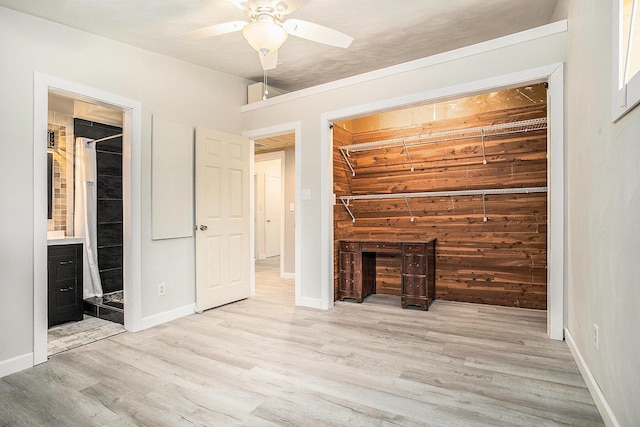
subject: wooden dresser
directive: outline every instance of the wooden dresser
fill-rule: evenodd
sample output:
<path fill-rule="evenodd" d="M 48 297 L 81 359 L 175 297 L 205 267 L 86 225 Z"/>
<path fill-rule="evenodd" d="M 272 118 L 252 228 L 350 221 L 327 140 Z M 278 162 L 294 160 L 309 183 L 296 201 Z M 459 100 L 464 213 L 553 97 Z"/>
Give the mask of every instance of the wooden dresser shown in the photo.
<path fill-rule="evenodd" d="M 376 253 L 400 254 L 402 259 L 401 276 L 402 289 L 401 300 L 401 305 L 404 309 L 408 305 L 416 305 L 427 311 L 429 305 L 435 298 L 435 246 L 436 238 L 424 241 L 383 241 L 361 240 L 340 240 L 338 265 L 339 271 L 338 290 L 337 294 L 338 299 L 353 298 L 360 304 L 367 295 L 375 293 L 376 271 Z"/>

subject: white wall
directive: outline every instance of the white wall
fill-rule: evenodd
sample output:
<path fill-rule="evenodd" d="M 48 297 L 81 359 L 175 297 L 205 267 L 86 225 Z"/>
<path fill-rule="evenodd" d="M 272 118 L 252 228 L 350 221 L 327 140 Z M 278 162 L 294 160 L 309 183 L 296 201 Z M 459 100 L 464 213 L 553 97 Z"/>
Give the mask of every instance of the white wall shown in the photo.
<path fill-rule="evenodd" d="M 143 107 L 142 132 L 141 222 L 142 260 L 142 316 L 147 317 L 193 304 L 195 300 L 194 281 L 194 243 L 192 238 L 151 241 L 150 159 L 151 115 L 155 114 L 188 124 L 204 126 L 240 135 L 241 125 L 240 108 L 245 102 L 247 81 L 192 65 L 0 7 L 0 93 L 0 123 L 2 128 L 0 166 L 0 184 L 2 188 L 2 208 L 0 214 L 0 299 L 4 303 L 0 315 L 0 370 L 14 359 L 33 352 L 33 184 L 33 125 L 34 71 L 139 101 Z M 157 282 L 165 282 L 167 293 L 163 298 L 157 295 Z"/>
<path fill-rule="evenodd" d="M 327 276 L 327 272 L 322 270 L 322 226 L 321 215 L 328 210 L 320 201 L 322 170 L 329 166 L 321 161 L 326 155 L 327 147 L 322 147 L 321 117 L 323 113 L 382 101 L 405 96 L 414 96 L 423 92 L 493 77 L 550 64 L 563 62 L 565 58 L 565 34 L 561 33 L 484 52 L 473 50 L 474 54 L 456 58 L 447 53 L 448 60 L 426 62 L 423 67 L 359 82 L 355 79 L 349 79 L 344 83 L 339 83 L 337 89 L 303 91 L 304 96 L 289 94 L 243 108 L 243 130 L 266 128 L 288 122 L 301 121 L 301 163 L 295 166 L 301 169 L 301 186 L 295 190 L 310 189 L 311 200 L 301 202 L 296 208 L 301 210 L 302 223 L 296 225 L 302 232 L 301 253 L 301 295 L 295 296 L 312 306 L 321 306 L 322 294 L 321 276 Z"/>
<path fill-rule="evenodd" d="M 295 274 L 295 194 L 295 148 L 285 150 L 285 195 L 284 200 L 285 212 L 284 216 L 285 220 L 285 234 L 284 236 L 285 240 L 284 245 L 285 249 L 284 260 L 284 276 L 293 278 Z M 290 204 L 294 204 L 294 211 L 290 211 Z"/>
<path fill-rule="evenodd" d="M 611 83 L 614 76 L 611 64 L 612 46 L 612 0 L 570 0 L 569 5 L 569 29 L 567 43 L 567 125 L 568 255 L 568 331 L 621 426 L 640 425 L 640 399 L 638 393 L 640 382 L 640 277 L 638 269 L 640 252 L 640 107 L 634 110 L 615 124 L 611 122 Z M 593 323 L 599 326 L 599 351 L 593 343 Z"/>

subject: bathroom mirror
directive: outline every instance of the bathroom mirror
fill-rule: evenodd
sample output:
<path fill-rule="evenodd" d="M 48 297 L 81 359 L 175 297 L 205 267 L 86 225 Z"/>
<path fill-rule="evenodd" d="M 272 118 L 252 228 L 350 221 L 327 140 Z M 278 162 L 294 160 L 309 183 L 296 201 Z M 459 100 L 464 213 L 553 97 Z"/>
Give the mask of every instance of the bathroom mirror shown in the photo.
<path fill-rule="evenodd" d="M 52 220 L 53 216 L 53 196 L 52 198 L 53 192 L 53 153 L 48 151 L 47 156 L 47 196 L 48 200 L 47 205 L 47 218 Z"/>

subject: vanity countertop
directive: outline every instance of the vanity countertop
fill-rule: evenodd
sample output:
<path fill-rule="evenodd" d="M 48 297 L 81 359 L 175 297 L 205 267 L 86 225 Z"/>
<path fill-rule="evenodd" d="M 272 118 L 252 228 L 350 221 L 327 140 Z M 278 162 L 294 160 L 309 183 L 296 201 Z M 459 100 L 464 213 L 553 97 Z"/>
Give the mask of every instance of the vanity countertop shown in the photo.
<path fill-rule="evenodd" d="M 49 238 L 47 241 L 49 246 L 56 245 L 61 245 L 84 243 L 84 238 L 80 237 L 57 237 L 55 238 Z"/>

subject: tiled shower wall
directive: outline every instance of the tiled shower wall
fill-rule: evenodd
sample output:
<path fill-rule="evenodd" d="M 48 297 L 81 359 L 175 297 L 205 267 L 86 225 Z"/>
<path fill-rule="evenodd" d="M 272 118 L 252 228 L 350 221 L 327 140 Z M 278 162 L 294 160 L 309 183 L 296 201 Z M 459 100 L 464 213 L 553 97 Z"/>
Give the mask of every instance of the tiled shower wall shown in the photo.
<path fill-rule="evenodd" d="M 73 117 L 69 115 L 53 111 L 49 111 L 49 117 L 48 130 L 54 132 L 55 138 L 55 147 L 53 150 L 53 193 L 52 191 L 53 218 L 48 220 L 48 231 L 64 231 L 65 236 L 73 236 L 73 199 L 74 182 L 73 173 L 74 150 L 73 125 Z"/>
<path fill-rule="evenodd" d="M 97 205 L 96 213 L 97 225 L 97 235 L 98 265 L 104 294 L 123 290 L 123 215 L 122 182 L 122 127 L 74 118 L 74 134 L 78 137 L 85 137 L 96 140 L 115 135 L 121 135 L 96 143 L 96 163 L 97 179 L 96 183 Z"/>

